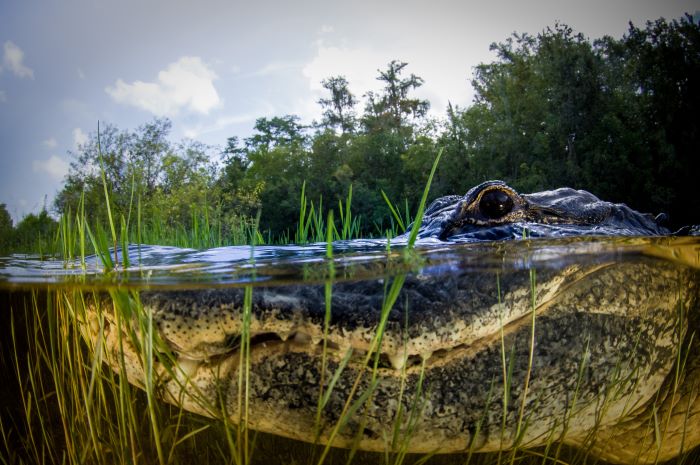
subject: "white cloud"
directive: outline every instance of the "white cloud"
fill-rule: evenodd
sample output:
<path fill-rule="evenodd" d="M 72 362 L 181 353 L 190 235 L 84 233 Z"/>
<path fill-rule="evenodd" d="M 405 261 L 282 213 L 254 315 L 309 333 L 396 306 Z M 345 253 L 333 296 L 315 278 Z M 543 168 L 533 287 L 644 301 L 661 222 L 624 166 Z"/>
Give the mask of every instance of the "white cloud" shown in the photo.
<path fill-rule="evenodd" d="M 159 116 L 174 116 L 182 109 L 203 114 L 207 114 L 222 103 L 213 83 L 217 76 L 199 57 L 182 57 L 176 62 L 170 64 L 166 69 L 159 72 L 156 82 L 150 82 L 136 81 L 130 84 L 118 79 L 114 86 L 109 86 L 105 90 L 116 102 L 131 105 L 148 111 Z"/>
<path fill-rule="evenodd" d="M 274 61 L 267 64 L 258 70 L 251 73 L 247 75 L 248 77 L 267 76 L 284 72 L 294 69 L 297 69 L 301 66 L 297 63 L 289 62 Z"/>
<path fill-rule="evenodd" d="M 33 70 L 29 68 L 23 63 L 24 57 L 24 53 L 17 45 L 10 41 L 5 41 L 4 46 L 3 65 L 11 71 L 17 76 L 21 78 L 27 77 L 33 79 L 34 77 Z"/>
<path fill-rule="evenodd" d="M 87 143 L 88 141 L 88 137 L 83 131 L 81 128 L 76 128 L 72 130 L 73 142 L 74 146 L 77 150 L 78 147 L 83 145 Z"/>
<path fill-rule="evenodd" d="M 333 26 L 327 25 L 322 25 L 319 32 L 322 34 L 328 34 L 334 32 L 334 30 Z"/>
<path fill-rule="evenodd" d="M 57 146 L 57 142 L 55 138 L 52 137 L 41 142 L 46 147 L 50 148 L 51 149 L 55 148 Z"/>
<path fill-rule="evenodd" d="M 200 124 L 193 126 L 184 129 L 184 136 L 188 138 L 196 139 L 203 135 L 223 130 L 231 126 L 255 121 L 258 117 L 268 116 L 273 114 L 272 108 L 268 106 L 266 109 L 261 112 L 224 116 L 218 118 L 211 123 L 204 124 Z"/>
<path fill-rule="evenodd" d="M 86 76 L 84 72 L 81 68 L 78 68 L 77 70 L 77 74 L 79 79 L 82 80 L 86 79 Z"/>
<path fill-rule="evenodd" d="M 59 180 L 63 179 L 68 172 L 69 168 L 69 163 L 56 155 L 51 155 L 47 160 L 33 160 L 32 165 L 34 172 L 42 172 L 46 173 L 54 179 Z"/>
<path fill-rule="evenodd" d="M 412 95 L 428 100 L 431 104 L 430 116 L 443 116 L 448 102 L 464 106 L 470 102 L 474 92 L 469 84 L 470 68 L 459 60 L 454 60 L 453 56 L 459 55 L 459 50 L 453 51 L 456 55 L 449 53 L 436 53 L 434 48 L 416 46 L 400 51 L 390 46 L 380 50 L 365 46 L 355 47 L 330 45 L 321 40 L 316 43 L 317 50 L 312 60 L 303 67 L 302 73 L 308 80 L 309 89 L 316 96 L 327 96 L 328 91 L 322 87 L 321 81 L 332 76 L 344 75 L 348 81 L 350 90 L 358 100 L 369 91 L 379 92 L 384 84 L 376 79 L 380 70 L 385 70 L 389 62 L 394 59 L 409 63 L 403 71 L 403 77 L 408 77 L 412 73 L 424 79 L 424 84 Z M 361 111 L 362 103 L 356 108 Z"/>
<path fill-rule="evenodd" d="M 318 93 L 328 92 L 322 87 L 321 81 L 332 76 L 342 75 L 348 80 L 350 89 L 358 98 L 371 89 L 375 91 L 381 87 L 376 78 L 378 69 L 383 69 L 391 58 L 368 48 L 350 48 L 325 45 L 324 41 L 318 41 L 317 46 L 317 52 L 312 61 L 305 65 L 302 70 L 303 75 L 309 80 L 309 85 L 311 90 Z"/>

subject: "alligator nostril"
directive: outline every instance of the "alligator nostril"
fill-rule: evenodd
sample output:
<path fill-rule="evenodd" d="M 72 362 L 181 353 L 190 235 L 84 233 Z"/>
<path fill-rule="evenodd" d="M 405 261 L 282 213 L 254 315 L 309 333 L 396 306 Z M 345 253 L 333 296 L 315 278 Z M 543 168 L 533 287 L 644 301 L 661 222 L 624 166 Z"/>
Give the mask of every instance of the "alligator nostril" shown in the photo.
<path fill-rule="evenodd" d="M 482 195 L 479 204 L 479 211 L 485 216 L 492 219 L 498 219 L 511 212 L 513 208 L 514 204 L 513 200 L 510 195 L 503 191 L 498 189 L 492 189 Z"/>

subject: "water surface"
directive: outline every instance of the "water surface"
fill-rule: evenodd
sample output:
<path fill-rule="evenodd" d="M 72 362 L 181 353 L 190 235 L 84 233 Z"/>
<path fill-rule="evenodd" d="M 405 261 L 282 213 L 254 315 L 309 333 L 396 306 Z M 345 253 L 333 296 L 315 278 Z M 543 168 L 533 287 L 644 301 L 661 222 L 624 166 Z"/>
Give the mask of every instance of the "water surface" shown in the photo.
<path fill-rule="evenodd" d="M 536 268 L 559 268 L 575 263 L 583 264 L 622 261 L 644 256 L 695 268 L 700 267 L 700 237 L 607 237 L 588 237 L 464 243 L 451 243 L 428 239 L 419 240 L 411 259 L 405 260 L 405 244 L 374 240 L 339 241 L 332 244 L 332 259 L 328 258 L 327 244 L 323 243 L 279 246 L 233 246 L 202 250 L 150 245 L 131 245 L 127 251 L 129 267 L 118 265 L 114 271 L 106 272 L 97 256 L 86 257 L 84 265 L 78 260 L 43 259 L 37 256 L 18 254 L 0 258 L 0 288 L 93 287 L 125 286 L 144 289 L 165 288 L 238 286 L 248 284 L 274 285 L 295 282 L 320 282 L 328 276 L 328 263 L 332 262 L 336 280 L 378 278 L 406 271 L 431 274 L 449 273 L 456 270 L 485 272 Z M 124 252 L 117 248 L 116 255 L 120 263 L 124 263 Z"/>

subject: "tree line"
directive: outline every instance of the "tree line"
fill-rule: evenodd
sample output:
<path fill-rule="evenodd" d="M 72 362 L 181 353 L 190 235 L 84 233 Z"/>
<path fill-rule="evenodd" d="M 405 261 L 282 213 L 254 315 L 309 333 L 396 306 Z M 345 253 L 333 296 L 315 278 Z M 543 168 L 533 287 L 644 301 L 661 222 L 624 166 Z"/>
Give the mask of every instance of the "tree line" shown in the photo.
<path fill-rule="evenodd" d="M 395 203 L 415 208 L 438 150 L 444 151 L 433 182 L 431 197 L 465 192 L 469 187 L 488 179 L 502 179 L 523 193 L 564 186 L 589 190 L 605 200 L 623 202 L 641 211 L 668 213 L 672 226 L 700 222 L 700 197 L 695 186 L 699 165 L 700 25 L 690 14 L 675 21 L 657 20 L 640 27 L 631 24 L 623 38 L 604 37 L 592 41 L 561 23 L 536 34 L 516 34 L 491 46 L 497 59 L 477 66 L 473 77 L 474 101 L 467 108 L 449 105 L 443 118 L 430 118 L 428 101 L 414 97 L 424 79 L 409 72 L 409 64 L 395 59 L 376 75 L 382 90 L 365 94 L 363 107 L 344 76 L 332 76 L 322 82 L 327 95 L 319 100 L 323 118 L 310 125 L 303 125 L 296 114 L 257 119 L 250 138 L 229 137 L 221 150 L 194 141 L 170 142 L 171 121 L 157 118 L 130 132 L 106 124 L 75 152 L 68 176 L 53 205 L 58 215 L 84 208 L 93 221 L 105 220 L 103 173 L 115 213 L 127 217 L 137 204 L 144 218 L 172 225 L 193 225 L 195 214 L 217 220 L 226 232 L 238 224 L 252 222 L 259 211 L 260 227 L 270 237 L 291 237 L 298 221 L 302 185 L 317 209 L 338 208 L 338 199 L 345 199 L 352 185 L 352 209 L 360 219 L 363 235 L 382 235 L 391 217 L 382 192 Z M 0 228 L 7 228 L 4 222 L 0 206 Z"/>

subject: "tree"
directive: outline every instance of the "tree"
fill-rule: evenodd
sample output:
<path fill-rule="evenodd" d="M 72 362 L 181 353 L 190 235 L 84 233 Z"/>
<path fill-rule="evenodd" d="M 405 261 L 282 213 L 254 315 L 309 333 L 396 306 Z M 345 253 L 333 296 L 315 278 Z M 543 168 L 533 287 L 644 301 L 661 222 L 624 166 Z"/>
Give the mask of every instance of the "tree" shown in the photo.
<path fill-rule="evenodd" d="M 172 227 L 190 225 L 193 215 L 215 218 L 216 205 L 220 194 L 215 185 L 216 175 L 210 154 L 211 148 L 199 142 L 193 141 L 184 141 L 176 145 L 172 151 L 162 158 L 162 165 L 158 184 L 154 193 L 149 199 L 144 208 L 149 218 L 165 221 Z"/>
<path fill-rule="evenodd" d="M 223 166 L 216 184 L 220 192 L 220 206 L 223 217 L 223 222 L 230 227 L 246 218 L 254 218 L 261 206 L 260 193 L 262 184 L 258 183 L 247 187 L 246 180 L 250 163 L 247 157 L 246 149 L 240 145 L 239 138 L 235 137 L 228 137 L 226 148 L 222 151 L 223 161 Z"/>
<path fill-rule="evenodd" d="M 382 81 L 384 85 L 382 94 L 378 96 L 371 92 L 367 94 L 368 100 L 366 111 L 366 124 L 380 119 L 390 128 L 395 131 L 399 131 L 407 126 L 408 118 L 418 119 L 425 116 L 429 108 L 429 101 L 415 98 L 409 98 L 409 93 L 423 85 L 423 79 L 413 74 L 406 78 L 401 78 L 401 74 L 408 63 L 392 60 L 384 71 L 378 70 L 379 74 L 377 80 Z"/>
<path fill-rule="evenodd" d="M 631 140 L 637 148 L 646 152 L 648 172 L 645 176 L 646 182 L 636 194 L 636 201 L 645 209 L 669 213 L 674 227 L 699 221 L 700 199 L 695 188 L 697 174 L 700 170 L 700 158 L 697 151 L 700 141 L 700 123 L 697 116 L 700 111 L 700 23 L 688 14 L 681 19 L 668 22 L 663 19 L 647 22 L 645 28 L 638 28 L 631 24 L 626 35 L 619 41 L 607 37 L 598 42 L 601 55 L 616 66 L 616 79 L 625 84 L 616 86 L 609 80 L 608 85 L 622 101 L 621 120 L 628 127 L 638 128 Z M 638 159 L 632 159 L 637 165 Z"/>
<path fill-rule="evenodd" d="M 408 64 L 394 59 L 376 73 L 382 89 L 367 93 L 363 115 L 355 115 L 356 100 L 344 76 L 335 76 L 321 81 L 328 94 L 319 100 L 324 116 L 312 135 L 294 114 L 257 119 L 252 136 L 242 140 L 230 137 L 222 153 L 222 168 L 217 172 L 209 146 L 169 143 L 170 121 L 158 118 L 130 132 L 106 124 L 100 129 L 101 161 L 98 155 L 96 134 L 75 151 L 69 175 L 55 205 L 59 212 L 74 211 L 83 195 L 88 214 L 97 218 L 105 212 L 101 169 L 105 176 L 114 214 L 126 214 L 134 192 L 153 216 L 168 211 L 177 222 L 185 222 L 193 207 L 234 219 L 261 211 L 261 227 L 277 236 L 296 227 L 301 186 L 306 181 L 306 195 L 318 206 L 322 197 L 325 209 L 332 208 L 353 186 L 353 209 L 363 216 L 364 233 L 381 231 L 389 214 L 379 191 L 401 204 L 406 197 L 413 204 L 418 199 L 437 151 L 445 149 L 433 183 L 432 196 L 459 193 L 487 179 L 500 178 L 524 192 L 564 186 L 586 189 L 607 200 L 626 203 L 639 210 L 669 213 L 675 225 L 699 222 L 700 198 L 695 191 L 695 174 L 700 171 L 698 113 L 700 91 L 700 24 L 689 15 L 676 21 L 657 20 L 641 28 L 632 25 L 621 39 L 606 37 L 594 42 L 561 23 L 535 34 L 517 34 L 491 46 L 497 59 L 476 67 L 472 83 L 476 94 L 472 105 L 466 108 L 449 106 L 444 119 L 437 121 L 427 116 L 428 102 L 414 96 L 424 80 L 408 71 Z"/>
<path fill-rule="evenodd" d="M 78 147 L 76 151 L 69 151 L 69 155 L 73 158 L 65 184 L 55 200 L 55 207 L 59 214 L 77 211 L 80 200 L 84 197 L 85 211 L 90 218 L 104 218 L 106 210 L 104 207 L 105 201 L 101 172 L 104 171 L 109 196 L 118 214 L 125 212 L 130 202 L 130 195 L 137 169 L 130 162 L 130 151 L 134 142 L 132 135 L 108 123 L 100 126 L 99 133 L 92 133 L 86 142 Z"/>
<path fill-rule="evenodd" d="M 302 133 L 303 128 L 299 121 L 299 117 L 295 115 L 287 115 L 282 117 L 264 118 L 258 118 L 253 129 L 257 132 L 245 141 L 248 151 L 263 152 L 268 152 L 277 147 L 301 147 L 306 143 L 306 139 Z"/>
<path fill-rule="evenodd" d="M 219 179 L 222 184 L 222 188 L 227 192 L 234 192 L 240 185 L 245 176 L 247 170 L 249 166 L 249 162 L 246 156 L 244 148 L 240 146 L 238 137 L 233 136 L 228 138 L 226 148 L 222 151 L 223 159 L 223 169 Z"/>
<path fill-rule="evenodd" d="M 453 194 L 465 191 L 479 179 L 472 177 L 474 173 L 473 158 L 468 144 L 469 128 L 461 121 L 463 110 L 448 102 L 447 113 L 440 133 L 437 138 L 435 150 L 443 149 L 443 153 L 430 191 L 436 196 Z M 426 168 L 428 173 L 430 168 Z"/>
<path fill-rule="evenodd" d="M 221 194 L 214 182 L 218 174 L 211 155 L 212 148 L 195 141 L 186 140 L 174 145 L 168 139 L 172 124 L 166 119 L 156 119 L 139 127 L 133 132 L 120 130 L 115 126 L 109 124 L 101 125 L 99 133 L 90 134 L 88 141 L 71 154 L 74 158 L 65 185 L 57 197 L 55 205 L 59 213 L 77 212 L 81 198 L 85 201 L 84 210 L 90 222 L 104 222 L 106 218 L 105 194 L 102 178 L 103 172 L 113 216 L 127 218 L 135 213 L 137 202 L 140 202 L 144 220 L 154 222 L 167 222 L 170 226 L 189 225 L 193 212 L 207 213 L 211 219 Z"/>
<path fill-rule="evenodd" d="M 476 93 L 475 104 L 463 113 L 464 123 L 469 128 L 468 143 L 473 151 L 474 169 L 486 177 L 501 177 L 519 188 L 538 189 L 553 186 L 538 184 L 546 179 L 551 183 L 581 187 L 580 168 L 580 157 L 587 150 L 593 128 L 597 124 L 600 107 L 600 62 L 588 41 L 580 34 L 576 34 L 566 25 L 557 24 L 534 37 L 527 34 L 516 34 L 502 43 L 492 44 L 491 48 L 497 52 L 498 61 L 477 66 L 473 83 Z M 544 170 L 545 177 L 529 175 Z M 523 177 L 522 168 L 528 173 Z"/>
<path fill-rule="evenodd" d="M 357 102 L 353 94 L 350 92 L 346 78 L 342 76 L 331 77 L 322 81 L 322 86 L 331 93 L 331 98 L 321 98 L 318 102 L 323 108 L 323 114 L 322 125 L 329 128 L 336 129 L 340 129 L 342 133 L 352 133 L 355 128 L 355 118 L 354 107 Z"/>
<path fill-rule="evenodd" d="M 308 153 L 306 149 L 307 138 L 303 133 L 297 116 L 288 115 L 283 117 L 261 118 L 256 121 L 254 134 L 245 140 L 246 156 L 250 163 L 245 176 L 244 185 L 247 190 L 253 192 L 260 192 L 261 208 L 261 229 L 268 229 L 274 233 L 278 234 L 295 229 L 295 223 L 298 218 L 299 197 L 305 177 L 305 171 L 309 165 Z"/>
<path fill-rule="evenodd" d="M 34 250 L 38 247 L 44 251 L 48 249 L 57 229 L 57 222 L 51 218 L 45 208 L 38 214 L 27 214 L 17 225 L 14 232 L 14 241 L 13 245 L 15 249 L 25 251 Z"/>
<path fill-rule="evenodd" d="M 607 200 L 627 203 L 637 209 L 654 212 L 669 212 L 676 225 L 693 222 L 700 208 L 700 201 L 693 191 L 695 173 L 699 170 L 697 113 L 700 94 L 700 27 L 689 15 L 678 21 L 657 20 L 642 29 L 632 26 L 621 40 L 606 37 L 593 43 L 567 26 L 558 24 L 537 35 L 516 34 L 502 43 L 492 45 L 498 60 L 477 67 L 473 83 L 476 93 L 475 104 L 450 119 L 458 122 L 466 149 L 466 179 L 502 178 L 524 192 L 565 185 L 589 190 Z"/>
<path fill-rule="evenodd" d="M 138 178 L 135 183 L 142 188 L 142 194 L 149 196 L 154 193 L 158 182 L 158 178 L 161 173 L 163 160 L 171 151 L 170 143 L 167 139 L 172 128 L 171 120 L 164 118 L 157 118 L 139 127 L 132 136 L 132 145 L 130 149 L 130 162 L 134 168 L 133 174 Z"/>
<path fill-rule="evenodd" d="M 7 251 L 11 245 L 13 240 L 13 226 L 12 219 L 4 203 L 0 203 L 0 251 Z"/>

